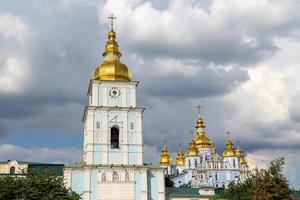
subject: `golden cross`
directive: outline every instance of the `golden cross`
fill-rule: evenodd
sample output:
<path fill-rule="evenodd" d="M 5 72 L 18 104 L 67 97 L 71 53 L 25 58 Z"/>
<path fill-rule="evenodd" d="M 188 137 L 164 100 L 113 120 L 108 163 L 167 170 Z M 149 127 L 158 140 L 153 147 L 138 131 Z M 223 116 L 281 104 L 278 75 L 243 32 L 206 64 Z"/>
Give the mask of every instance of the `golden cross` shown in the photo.
<path fill-rule="evenodd" d="M 113 28 L 113 20 L 117 19 L 112 13 L 111 16 L 108 17 L 109 20 L 111 20 L 111 28 Z"/>

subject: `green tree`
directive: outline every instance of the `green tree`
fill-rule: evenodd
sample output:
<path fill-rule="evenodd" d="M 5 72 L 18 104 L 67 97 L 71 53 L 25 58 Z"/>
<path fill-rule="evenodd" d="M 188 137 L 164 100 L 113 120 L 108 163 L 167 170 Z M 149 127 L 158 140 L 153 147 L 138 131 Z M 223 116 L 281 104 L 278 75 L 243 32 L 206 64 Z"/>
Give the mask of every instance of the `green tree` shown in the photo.
<path fill-rule="evenodd" d="M 288 180 L 283 176 L 282 172 L 284 165 L 284 158 L 278 158 L 271 162 L 269 168 L 267 169 L 254 170 L 250 175 L 250 177 L 244 182 L 230 183 L 227 190 L 225 192 L 220 198 L 223 198 L 233 200 L 292 200 L 292 191 L 289 187 Z"/>
<path fill-rule="evenodd" d="M 174 186 L 174 182 L 172 181 L 170 176 L 169 175 L 165 175 L 165 187 L 173 187 Z"/>
<path fill-rule="evenodd" d="M 23 177 L 11 176 L 0 176 L 0 199 L 7 200 L 67 200 L 79 200 L 80 196 L 74 192 L 66 188 L 63 183 L 63 177 L 59 177 L 48 174 L 43 175 L 39 176 L 28 172 L 29 173 L 24 173 Z"/>

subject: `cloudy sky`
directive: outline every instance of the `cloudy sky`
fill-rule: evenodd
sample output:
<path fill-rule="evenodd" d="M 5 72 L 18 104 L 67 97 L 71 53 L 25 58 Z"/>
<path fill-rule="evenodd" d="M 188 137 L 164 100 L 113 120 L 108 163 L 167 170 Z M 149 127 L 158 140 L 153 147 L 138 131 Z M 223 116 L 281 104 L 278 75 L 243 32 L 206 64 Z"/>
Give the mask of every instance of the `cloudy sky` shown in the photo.
<path fill-rule="evenodd" d="M 186 148 L 198 114 L 196 105 L 201 103 L 208 136 L 215 141 L 219 154 L 223 151 L 228 130 L 235 141 L 240 140 L 249 161 L 253 166 L 265 167 L 270 160 L 283 155 L 286 159 L 285 173 L 294 187 L 300 188 L 300 107 L 298 103 L 300 98 L 300 0 L 155 0 L 151 1 L 135 0 L 28 0 L 24 1 L 12 0 L 0 0 L 0 160 L 11 159 L 50 162 L 70 163 L 82 159 L 82 145 L 83 141 L 81 117 L 87 100 L 86 93 L 92 70 L 102 61 L 102 53 L 109 28 L 108 16 L 113 12 L 117 17 L 115 29 L 123 55 L 122 60 L 132 70 L 134 80 L 139 80 L 139 105 L 146 107 L 144 118 L 145 161 L 156 163 L 164 140 L 174 155 L 180 143 Z"/>

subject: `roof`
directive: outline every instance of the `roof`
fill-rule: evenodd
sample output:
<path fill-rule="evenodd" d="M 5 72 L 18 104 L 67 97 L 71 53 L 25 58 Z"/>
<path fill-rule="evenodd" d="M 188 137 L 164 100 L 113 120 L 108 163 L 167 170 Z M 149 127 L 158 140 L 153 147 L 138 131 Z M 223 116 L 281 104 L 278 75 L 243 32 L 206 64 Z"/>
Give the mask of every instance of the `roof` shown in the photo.
<path fill-rule="evenodd" d="M 298 191 L 294 190 L 292 191 L 293 195 L 293 199 L 294 198 L 300 199 L 300 190 Z"/>
<path fill-rule="evenodd" d="M 84 162 L 76 162 L 78 163 L 70 164 L 66 165 L 65 168 L 83 168 L 88 167 L 92 168 L 103 167 L 121 167 L 134 168 L 147 169 L 151 169 L 164 170 L 164 168 L 159 166 L 150 164 L 136 165 L 132 164 L 134 165 L 115 164 L 87 164 Z"/>
<path fill-rule="evenodd" d="M 63 164 L 58 164 L 50 163 L 46 163 L 34 162 L 28 161 L 12 160 L 8 160 L 4 161 L 0 161 L 0 164 L 7 164 L 11 161 L 15 161 L 19 164 L 23 164 L 34 165 L 49 165 L 47 166 L 51 165 L 53 166 L 56 165 L 65 165 Z"/>
<path fill-rule="evenodd" d="M 167 187 L 166 190 L 167 195 L 172 196 L 178 196 L 182 197 L 185 196 L 194 197 L 198 197 L 200 196 L 198 192 L 200 190 L 197 188 L 174 188 L 176 187 L 171 188 Z"/>
<path fill-rule="evenodd" d="M 183 197 L 210 197 L 212 196 L 204 195 L 200 195 L 199 192 L 199 188 L 182 188 L 170 187 L 166 187 L 166 192 L 168 196 Z M 223 193 L 224 191 L 223 187 L 218 189 L 214 189 L 215 195 L 219 195 Z"/>

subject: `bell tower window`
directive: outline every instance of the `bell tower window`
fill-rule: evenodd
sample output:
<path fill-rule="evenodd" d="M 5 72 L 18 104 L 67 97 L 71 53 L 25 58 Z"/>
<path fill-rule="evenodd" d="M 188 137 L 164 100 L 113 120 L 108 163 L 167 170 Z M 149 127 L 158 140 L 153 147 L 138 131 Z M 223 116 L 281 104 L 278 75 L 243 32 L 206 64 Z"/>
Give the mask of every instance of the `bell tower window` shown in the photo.
<path fill-rule="evenodd" d="M 119 129 L 116 127 L 112 127 L 111 130 L 111 148 L 119 148 Z"/>

